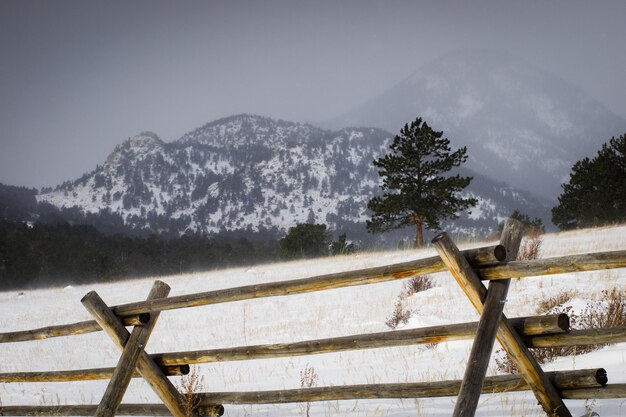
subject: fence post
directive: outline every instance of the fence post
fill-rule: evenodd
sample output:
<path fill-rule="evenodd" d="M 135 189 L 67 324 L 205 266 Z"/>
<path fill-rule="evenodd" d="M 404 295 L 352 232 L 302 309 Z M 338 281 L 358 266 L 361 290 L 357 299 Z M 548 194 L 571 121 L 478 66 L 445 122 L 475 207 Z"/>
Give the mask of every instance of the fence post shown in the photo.
<path fill-rule="evenodd" d="M 182 398 L 179 392 L 167 378 L 159 367 L 148 355 L 145 351 L 141 351 L 137 364 L 137 368 L 142 376 L 161 399 L 174 417 L 187 417 L 184 411 Z M 126 329 L 121 321 L 104 302 L 94 290 L 85 295 L 81 301 L 103 330 L 107 333 L 120 349 L 123 349 L 131 334 Z"/>
<path fill-rule="evenodd" d="M 560 417 L 572 417 L 570 413 L 552 382 L 548 379 L 518 334 L 509 323 L 504 314 L 502 314 L 499 325 L 498 334 L 498 339 L 504 349 L 510 357 L 533 392 L 546 413 L 551 416 Z M 483 313 L 483 304 L 486 300 L 487 290 L 476 273 L 465 259 L 446 233 L 441 233 L 433 239 L 432 243 L 443 261 L 479 313 Z"/>
<path fill-rule="evenodd" d="M 144 351 L 144 348 L 156 323 L 160 312 L 154 312 L 150 314 L 148 322 L 144 325 L 134 327 L 124 349 L 94 416 L 95 417 L 114 417 L 117 409 L 121 402 L 135 370 L 140 353 Z M 153 286 L 147 298 L 149 300 L 167 297 L 171 288 L 162 281 L 156 281 Z"/>
<path fill-rule="evenodd" d="M 490 281 L 482 314 L 478 326 L 472 348 L 452 417 L 473 417 L 477 407 L 496 336 L 505 301 L 509 286 L 510 280 Z M 522 237 L 522 224 L 514 219 L 508 219 L 504 226 L 500 242 L 506 249 L 506 260 L 516 260 Z"/>

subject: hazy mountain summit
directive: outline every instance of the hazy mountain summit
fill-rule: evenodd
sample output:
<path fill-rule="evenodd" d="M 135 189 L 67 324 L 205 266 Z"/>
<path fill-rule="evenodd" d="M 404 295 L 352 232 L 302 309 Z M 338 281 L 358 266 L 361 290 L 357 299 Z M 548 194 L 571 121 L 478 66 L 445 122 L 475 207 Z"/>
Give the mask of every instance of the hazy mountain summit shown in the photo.
<path fill-rule="evenodd" d="M 199 232 L 285 230 L 299 222 L 326 223 L 331 229 L 348 231 L 354 236 L 365 237 L 364 221 L 369 218 L 367 203 L 379 190 L 380 179 L 372 161 L 385 153 L 393 135 L 383 130 L 374 128 L 350 128 L 333 131 L 321 129 L 310 125 L 242 114 L 211 122 L 170 143 L 163 142 L 154 133 L 144 132 L 118 145 L 103 165 L 75 181 L 62 184 L 55 189 L 39 195 L 38 199 L 63 208 L 76 207 L 85 212 L 94 213 L 104 212 L 121 216 L 124 222 L 132 227 L 180 233 Z M 467 191 L 480 200 L 470 216 L 464 215 L 455 225 L 457 231 L 485 234 L 491 231 L 515 209 L 546 219 L 547 205 L 540 199 L 475 173 L 476 178 Z"/>
<path fill-rule="evenodd" d="M 626 120 L 613 113 L 577 87 L 510 54 L 481 50 L 462 50 L 447 54 L 421 68 L 409 77 L 384 93 L 331 122 L 330 126 L 375 126 L 397 133 L 404 124 L 420 116 L 436 130 L 442 130 L 454 147 L 467 146 L 469 159 L 467 166 L 490 177 L 499 179 L 517 187 L 543 195 L 554 200 L 560 192 L 559 184 L 566 180 L 573 163 L 585 156 L 592 156 L 610 137 L 626 132 Z"/>

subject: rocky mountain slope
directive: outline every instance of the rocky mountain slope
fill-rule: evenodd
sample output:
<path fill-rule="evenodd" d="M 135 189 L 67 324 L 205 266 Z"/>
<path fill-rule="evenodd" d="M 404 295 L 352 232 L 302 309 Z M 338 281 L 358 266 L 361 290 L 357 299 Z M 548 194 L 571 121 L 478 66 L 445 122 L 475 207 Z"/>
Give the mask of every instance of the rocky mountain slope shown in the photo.
<path fill-rule="evenodd" d="M 497 178 L 514 186 L 546 197 L 554 201 L 561 191 L 560 184 L 567 180 L 572 164 L 583 157 L 592 155 L 614 135 L 623 134 L 626 130 L 626 120 L 614 114 L 577 87 L 514 56 L 493 51 L 475 50 L 463 50 L 450 53 L 426 65 L 388 91 L 344 115 L 329 122 L 328 126 L 374 126 L 396 133 L 407 122 L 419 115 L 436 130 L 443 130 L 454 146 L 467 146 L 469 158 L 467 166 L 492 178 Z"/>
<path fill-rule="evenodd" d="M 368 200 L 379 191 L 379 177 L 372 161 L 386 151 L 392 135 L 385 131 L 373 128 L 353 128 L 330 131 L 308 125 L 248 115 L 238 115 L 212 122 L 185 135 L 175 142 L 165 143 L 152 133 L 144 132 L 117 146 L 103 165 L 73 182 L 67 182 L 38 196 L 38 200 L 48 202 L 58 207 L 77 207 L 88 213 L 106 212 L 120 215 L 128 225 L 160 231 L 193 232 L 209 233 L 224 230 L 285 230 L 299 222 L 326 223 L 331 229 L 349 231 L 353 238 L 366 238 L 363 223 L 369 216 L 366 208 Z M 478 206 L 454 224 L 456 233 L 483 234 L 491 231 L 516 208 L 532 216 L 548 217 L 547 202 L 528 193 L 492 181 L 485 176 L 468 171 L 475 178 L 468 191 L 479 200 Z M 408 229 L 405 234 L 409 236 L 414 232 Z"/>

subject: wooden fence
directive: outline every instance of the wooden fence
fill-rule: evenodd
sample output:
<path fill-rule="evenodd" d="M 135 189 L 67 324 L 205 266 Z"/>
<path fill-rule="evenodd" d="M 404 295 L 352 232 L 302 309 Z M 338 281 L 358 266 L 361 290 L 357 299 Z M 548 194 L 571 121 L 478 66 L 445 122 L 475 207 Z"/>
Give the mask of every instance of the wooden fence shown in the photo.
<path fill-rule="evenodd" d="M 386 398 L 413 398 L 458 396 L 453 416 L 473 416 L 481 393 L 492 393 L 531 390 L 548 415 L 561 417 L 572 416 L 562 399 L 626 398 L 626 384 L 607 385 L 607 373 L 603 368 L 544 373 L 528 348 L 546 348 L 626 342 L 626 328 L 570 330 L 568 315 L 563 314 L 509 319 L 502 313 L 511 278 L 520 278 L 572 272 L 626 267 L 626 251 L 604 252 L 529 261 L 515 261 L 522 237 L 520 223 L 509 219 L 504 228 L 499 245 L 461 252 L 444 232 L 432 240 L 439 256 L 386 266 L 273 283 L 267 283 L 172 297 L 168 297 L 169 286 L 157 280 L 145 301 L 110 307 L 93 291 L 80 300 L 95 320 L 0 334 L 0 343 L 13 343 L 89 333 L 104 330 L 120 349 L 121 355 L 117 367 L 65 371 L 0 373 L 0 383 L 78 381 L 108 379 L 109 383 L 99 405 L 61 406 L 5 406 L 0 408 L 0 416 L 53 415 L 101 416 L 128 415 L 219 416 L 224 412 L 223 404 L 260 404 Z M 283 296 L 395 280 L 449 270 L 481 317 L 479 322 L 401 330 L 281 344 L 270 344 L 183 352 L 147 354 L 144 349 L 161 311 L 257 298 Z M 179 392 L 167 377 L 187 374 L 191 364 L 298 356 L 350 350 L 434 343 L 473 338 L 474 342 L 463 380 L 416 383 L 376 384 L 324 387 L 254 392 L 211 392 L 195 394 L 194 401 Z M 120 404 L 131 378 L 143 377 L 164 404 Z M 520 373 L 486 378 L 487 366 L 497 338 Z M 482 283 L 489 280 L 488 288 Z"/>

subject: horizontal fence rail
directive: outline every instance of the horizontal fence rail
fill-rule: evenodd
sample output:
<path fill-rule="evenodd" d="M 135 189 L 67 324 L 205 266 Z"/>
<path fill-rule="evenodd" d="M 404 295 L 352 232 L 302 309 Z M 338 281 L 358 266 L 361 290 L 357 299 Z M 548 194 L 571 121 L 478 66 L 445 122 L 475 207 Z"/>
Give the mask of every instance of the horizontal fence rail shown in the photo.
<path fill-rule="evenodd" d="M 57 371 L 42 371 L 32 372 L 0 373 L 0 383 L 25 382 L 63 382 L 76 381 L 107 380 L 112 378 L 115 368 L 94 368 L 90 369 L 69 370 Z M 182 365 L 178 366 L 162 366 L 161 368 L 166 376 L 177 376 L 188 375 L 190 371 L 189 365 Z M 139 372 L 135 371 L 132 377 L 137 378 L 141 377 Z"/>
<path fill-rule="evenodd" d="M 194 364 L 300 356 L 354 350 L 435 343 L 470 339 L 474 336 L 477 322 L 470 323 L 405 330 L 299 342 L 288 344 L 273 344 L 181 352 L 161 353 L 149 355 L 167 371 L 166 375 L 171 376 L 188 374 L 190 365 Z M 557 319 L 563 322 L 562 315 L 558 315 L 509 319 L 515 327 L 528 330 L 520 333 L 523 337 L 526 345 L 533 348 L 552 348 L 620 343 L 626 343 L 626 328 L 615 328 L 576 330 L 570 331 L 556 325 Z M 65 371 L 50 371 L 7 373 L 0 373 L 0 383 L 17 382 L 56 382 L 110 379 L 115 368 L 92 369 Z M 533 322 L 538 323 L 540 318 L 544 323 L 551 318 L 556 324 L 550 333 L 545 327 L 541 328 L 544 334 L 532 334 L 540 328 L 523 327 L 523 323 Z M 139 374 L 135 373 L 133 377 L 138 378 Z"/>
<path fill-rule="evenodd" d="M 94 416 L 98 407 L 97 405 L 69 405 L 47 406 L 38 405 L 40 406 L 10 406 L 0 407 L 0 416 Z M 158 404 L 122 404 L 117 408 L 116 415 L 125 416 L 170 416 L 172 415 L 164 405 Z M 201 405 L 197 407 L 197 417 L 221 417 L 224 413 L 224 407 L 221 405 Z"/>
<path fill-rule="evenodd" d="M 432 382 L 376 384 L 320 387 L 285 390 L 250 392 L 216 392 L 199 394 L 201 403 L 244 404 L 274 404 L 298 402 L 329 401 L 343 400 L 417 398 L 428 398 L 456 396 L 459 391 L 461 380 Z M 607 383 L 606 372 L 602 368 L 585 370 L 553 372 L 546 373 L 558 389 L 564 389 L 573 390 L 594 388 L 600 393 Z M 526 382 L 518 375 L 502 375 L 486 378 L 481 392 L 487 394 L 521 391 L 526 391 L 530 389 Z"/>
<path fill-rule="evenodd" d="M 366 334 L 282 344 L 272 344 L 182 352 L 164 353 L 150 355 L 161 367 L 167 376 L 178 375 L 189 373 L 189 364 L 298 356 L 352 350 L 402 346 L 471 339 L 475 333 L 478 322 L 458 324 Z M 0 373 L 0 382 L 56 382 L 88 380 L 110 379 L 114 368 L 85 369 L 87 370 L 10 373 Z M 553 315 L 524 317 L 511 319 L 511 323 L 521 335 L 528 337 L 540 335 L 552 335 L 556 333 L 567 333 L 570 329 L 569 317 L 565 314 L 555 314 Z M 139 377 L 138 372 L 133 377 Z"/>
<path fill-rule="evenodd" d="M 218 392 L 197 394 L 199 399 L 201 416 L 220 416 L 223 411 L 223 406 L 214 404 L 231 404 L 235 405 L 256 404 L 274 404 L 304 402 L 369 399 L 430 398 L 457 396 L 462 380 L 445 381 L 413 383 L 398 383 L 355 385 L 252 392 Z M 584 398 L 620 398 L 626 395 L 626 384 L 607 386 L 608 379 L 604 368 L 582 370 L 549 372 L 545 373 L 564 394 L 563 398 L 581 398 L 584 392 Z M 13 416 L 39 415 L 49 412 L 53 415 L 69 415 L 84 416 L 93 415 L 97 406 L 7 406 L 0 408 L 0 415 Z M 481 393 L 488 394 L 523 391 L 528 391 L 529 387 L 518 374 L 493 376 L 486 378 Z M 117 415 L 170 415 L 165 406 L 157 405 L 122 404 L 118 410 Z"/>
<path fill-rule="evenodd" d="M 113 307 L 114 313 L 123 319 L 125 323 L 137 321 L 134 316 L 152 311 L 162 311 L 267 297 L 291 295 L 333 289 L 384 282 L 424 274 L 441 272 L 447 270 L 438 256 L 392 265 L 325 275 L 316 277 L 253 285 L 186 295 L 175 296 L 148 302 L 129 303 Z M 502 252 L 498 245 L 480 249 L 474 249 L 462 252 L 475 265 L 482 278 L 491 280 L 526 277 L 626 267 L 626 251 L 619 251 L 566 256 L 529 261 L 498 262 L 497 254 Z M 100 331 L 100 326 L 94 321 L 84 321 L 71 324 L 51 326 L 31 330 L 0 333 L 0 343 L 18 342 L 81 334 Z M 489 253 L 493 255 L 490 260 Z"/>
<path fill-rule="evenodd" d="M 155 360 L 164 365 L 174 365 L 180 363 L 192 364 L 272 358 L 336 352 L 347 350 L 365 349 L 396 346 L 405 346 L 415 344 L 427 344 L 470 339 L 475 335 L 466 333 L 467 329 L 460 333 L 454 335 L 432 334 L 428 336 L 418 335 L 424 331 L 429 332 L 431 328 L 406 330 L 406 332 L 415 334 L 417 338 L 410 342 L 402 336 L 398 343 L 381 346 L 373 346 L 375 342 L 368 346 L 365 342 L 359 347 L 349 347 L 349 345 L 334 347 L 324 347 L 324 349 L 313 349 L 308 353 L 304 347 L 293 350 L 289 349 L 289 344 L 262 345 L 220 349 L 154 354 Z M 538 348 L 552 348 L 574 346 L 597 345 L 626 342 L 626 328 L 608 328 L 606 329 L 574 330 L 569 333 L 529 336 L 524 339 L 529 347 Z M 354 337 L 344 337 L 348 340 Z M 315 345 L 317 341 L 311 341 Z M 304 345 L 308 342 L 300 342 Z"/>

